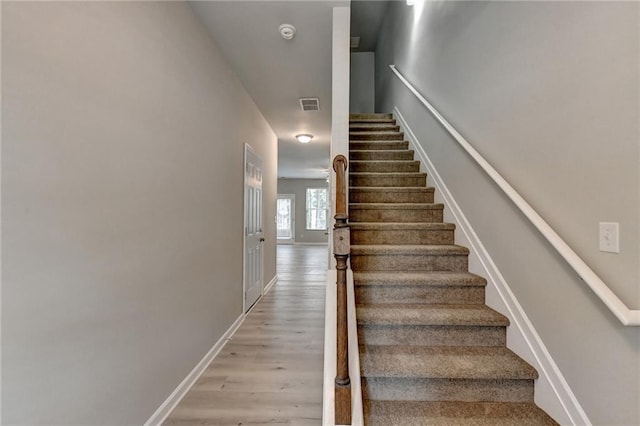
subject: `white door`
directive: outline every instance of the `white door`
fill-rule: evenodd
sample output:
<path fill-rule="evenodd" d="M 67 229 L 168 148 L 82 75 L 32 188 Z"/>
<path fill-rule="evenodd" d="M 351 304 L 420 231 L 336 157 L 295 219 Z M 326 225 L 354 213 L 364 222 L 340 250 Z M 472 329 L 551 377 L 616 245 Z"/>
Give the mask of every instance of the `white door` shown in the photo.
<path fill-rule="evenodd" d="M 291 194 L 278 194 L 277 199 L 277 242 L 289 244 L 293 243 L 295 233 L 294 228 L 294 215 L 295 195 Z"/>
<path fill-rule="evenodd" d="M 245 143 L 244 168 L 245 172 L 244 185 L 244 293 L 244 303 L 245 313 L 255 303 L 262 293 L 263 285 L 263 245 L 264 239 L 263 235 L 262 200 L 262 186 L 263 164 L 262 159 L 253 151 L 249 145 Z"/>

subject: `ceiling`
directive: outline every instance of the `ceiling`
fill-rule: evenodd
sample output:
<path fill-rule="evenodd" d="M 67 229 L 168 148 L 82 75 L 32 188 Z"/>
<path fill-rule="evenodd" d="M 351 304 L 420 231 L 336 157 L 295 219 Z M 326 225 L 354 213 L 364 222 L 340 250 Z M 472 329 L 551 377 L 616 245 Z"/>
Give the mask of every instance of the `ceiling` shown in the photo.
<path fill-rule="evenodd" d="M 389 0 L 380 0 L 358 1 L 351 1 L 351 37 L 360 37 L 360 43 L 358 48 L 351 50 L 358 52 L 371 52 L 375 51 L 377 41 L 377 37 L 385 15 L 387 8 L 389 4 Z"/>
<path fill-rule="evenodd" d="M 349 0 L 263 1 L 189 1 L 192 9 L 208 30 L 215 42 L 278 137 L 278 177 L 295 178 L 326 178 L 330 161 L 331 109 L 332 13 L 334 7 L 349 5 Z M 351 20 L 362 36 L 360 49 L 375 45 L 376 34 L 381 22 L 387 2 L 372 1 L 368 2 L 353 2 L 352 14 L 363 17 Z M 319 97 L 320 111 L 301 111 L 299 103 L 301 97 Z M 284 40 L 277 29 L 284 22 L 296 26 L 297 32 L 293 40 Z M 301 144 L 295 138 L 295 134 L 308 133 L 315 136 L 309 144 Z"/>

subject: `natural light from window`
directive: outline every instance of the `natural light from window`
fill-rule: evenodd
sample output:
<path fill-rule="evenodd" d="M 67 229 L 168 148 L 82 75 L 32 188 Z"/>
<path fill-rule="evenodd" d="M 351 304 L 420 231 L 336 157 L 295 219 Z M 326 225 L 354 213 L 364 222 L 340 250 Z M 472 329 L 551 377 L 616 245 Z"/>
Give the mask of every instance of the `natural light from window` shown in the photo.
<path fill-rule="evenodd" d="M 306 230 L 327 230 L 327 216 L 328 194 L 326 188 L 307 188 L 306 195 Z"/>

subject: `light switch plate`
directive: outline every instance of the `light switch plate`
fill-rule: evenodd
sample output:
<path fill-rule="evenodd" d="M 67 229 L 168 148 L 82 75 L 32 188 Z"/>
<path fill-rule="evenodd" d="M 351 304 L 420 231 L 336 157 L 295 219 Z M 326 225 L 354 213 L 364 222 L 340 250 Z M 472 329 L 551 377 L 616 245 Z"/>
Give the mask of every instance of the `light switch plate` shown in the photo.
<path fill-rule="evenodd" d="M 619 253 L 619 223 L 609 222 L 599 222 L 599 248 L 601 252 Z"/>

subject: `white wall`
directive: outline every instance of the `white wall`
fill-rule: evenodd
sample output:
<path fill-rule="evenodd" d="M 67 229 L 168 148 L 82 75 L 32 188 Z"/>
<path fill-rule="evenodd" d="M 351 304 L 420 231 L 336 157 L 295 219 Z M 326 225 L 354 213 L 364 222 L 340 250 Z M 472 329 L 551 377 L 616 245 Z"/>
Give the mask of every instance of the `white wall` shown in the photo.
<path fill-rule="evenodd" d="M 375 52 L 352 52 L 350 58 L 351 58 L 350 69 L 350 92 L 349 105 L 351 113 L 370 113 L 375 112 Z"/>
<path fill-rule="evenodd" d="M 306 188 L 328 188 L 327 180 L 317 179 L 296 179 L 280 178 L 278 181 L 278 194 L 295 194 L 295 243 L 327 243 L 328 239 L 327 230 L 306 230 Z M 328 226 L 331 228 L 333 224 L 333 219 L 328 217 Z"/>
<path fill-rule="evenodd" d="M 275 217 L 277 155 L 275 135 L 185 2 L 3 2 L 2 25 L 2 267 L 2 423 L 7 424 L 143 424 L 242 312 L 242 273 L 243 143 L 248 141 L 265 160 L 265 218 Z M 265 281 L 275 276 L 275 223 L 266 221 Z"/>
<path fill-rule="evenodd" d="M 330 165 L 329 184 L 331 199 L 331 219 L 335 217 L 336 183 L 336 175 L 333 169 L 333 161 L 339 154 L 349 158 L 349 90 L 350 66 L 350 27 L 351 11 L 350 7 L 333 7 L 332 46 L 332 121 L 330 155 Z M 329 258 L 329 269 L 335 269 L 335 259 L 332 255 L 333 250 L 331 234 L 329 240 L 330 245 L 328 254 Z M 345 179 L 347 183 L 349 171 L 347 168 Z M 329 228 L 333 229 L 333 219 Z M 347 204 L 348 202 L 348 190 L 347 192 Z"/>
<path fill-rule="evenodd" d="M 390 71 L 387 65 L 394 64 L 557 231 L 631 309 L 640 308 L 640 198 L 638 107 L 639 43 L 638 2 L 461 2 L 433 1 L 409 7 L 403 2 L 392 2 L 376 50 L 376 110 L 389 111 L 397 105 L 414 131 L 519 300 L 593 424 L 621 425 L 640 424 L 640 331 L 623 327 L 527 221 L 470 160 Z M 601 220 L 621 223 L 621 254 L 602 253 L 598 249 L 598 224 Z"/>

